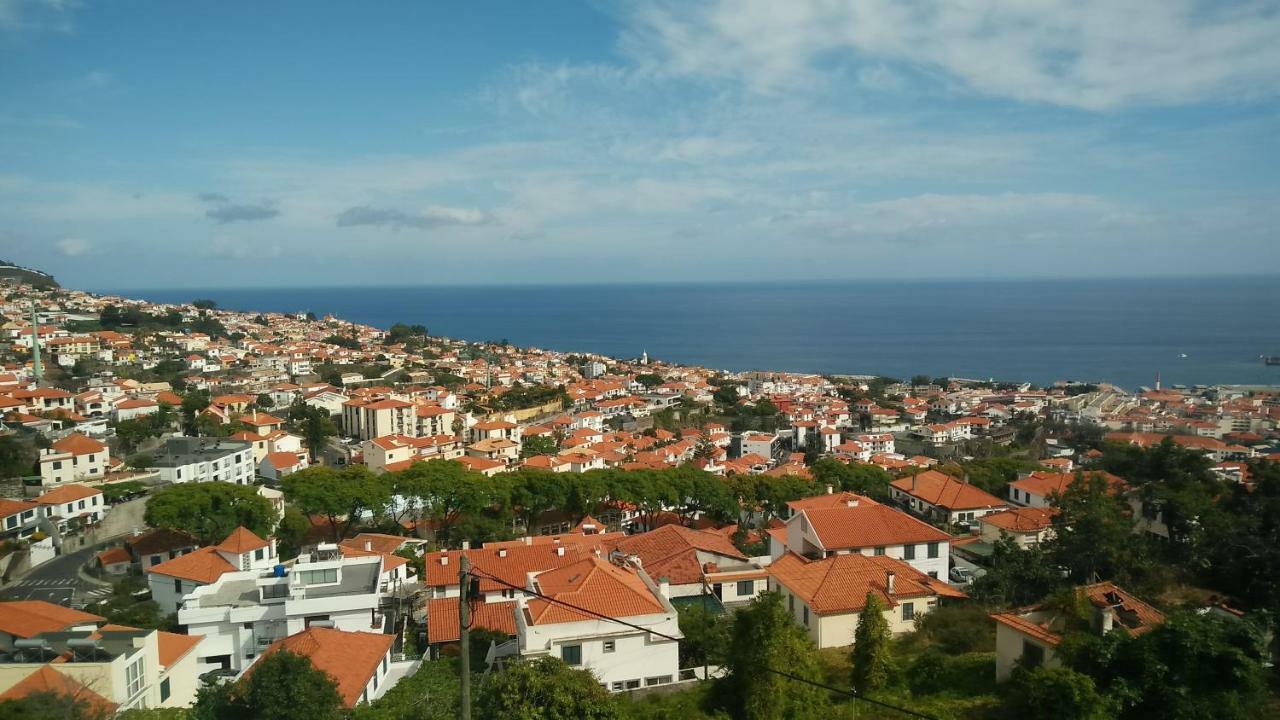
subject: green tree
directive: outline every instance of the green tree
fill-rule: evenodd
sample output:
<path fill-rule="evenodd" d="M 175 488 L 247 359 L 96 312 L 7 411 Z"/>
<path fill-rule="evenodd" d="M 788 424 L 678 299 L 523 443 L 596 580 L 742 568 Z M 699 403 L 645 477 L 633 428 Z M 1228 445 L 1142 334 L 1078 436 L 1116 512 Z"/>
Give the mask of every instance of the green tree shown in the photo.
<path fill-rule="evenodd" d="M 744 720 L 815 719 L 828 717 L 830 701 L 825 690 L 776 674 L 775 670 L 815 682 L 822 682 L 822 674 L 815 647 L 803 629 L 792 620 L 777 593 L 767 592 L 735 613 L 723 695 L 731 715 Z"/>
<path fill-rule="evenodd" d="M 129 454 L 135 452 L 140 445 L 148 439 L 158 435 L 150 421 L 146 418 L 137 418 L 118 421 L 115 425 L 116 436 L 124 453 Z"/>
<path fill-rule="evenodd" d="M 1098 579 L 1113 579 L 1128 580 L 1136 566 L 1135 557 L 1136 546 L 1127 506 L 1116 496 L 1106 478 L 1100 474 L 1080 473 L 1061 495 L 1052 501 L 1059 511 L 1052 519 L 1054 537 L 1046 544 L 1054 564 L 1068 569 L 1072 579 L 1078 582 L 1092 582 Z"/>
<path fill-rule="evenodd" d="M 209 299 L 197 299 L 192 301 L 191 305 L 197 309 L 208 310 L 216 309 L 217 305 L 216 301 Z"/>
<path fill-rule="evenodd" d="M 1042 666 L 1031 670 L 1017 669 L 1008 685 L 1002 707 L 1002 716 L 1032 720 L 1107 720 L 1114 717 L 1111 705 L 1106 697 L 1098 691 L 1093 680 L 1089 676 L 1067 668 Z"/>
<path fill-rule="evenodd" d="M 635 381 L 647 388 L 651 388 L 661 384 L 665 381 L 662 377 L 654 373 L 640 373 L 635 376 Z"/>
<path fill-rule="evenodd" d="M 286 476 L 282 481 L 282 488 L 288 501 L 307 514 L 326 517 L 335 534 L 331 539 L 336 542 L 342 539 L 366 512 L 377 514 L 382 513 L 390 501 L 389 482 L 362 465 L 353 465 L 339 470 L 321 466 L 313 466 Z"/>
<path fill-rule="evenodd" d="M 311 527 L 311 523 L 306 515 L 296 507 L 292 505 L 287 505 L 283 513 L 275 533 L 278 544 L 278 553 L 281 559 L 291 559 L 298 555 Z"/>
<path fill-rule="evenodd" d="M 351 720 L 457 720 L 460 691 L 458 663 L 456 659 L 423 662 L 414 674 L 399 681 L 381 697 L 369 704 L 358 705 L 352 712 Z"/>
<path fill-rule="evenodd" d="M 810 469 L 816 484 L 823 489 L 829 485 L 834 489 L 850 491 L 876 499 L 888 499 L 888 488 L 893 479 L 892 475 L 880 467 L 872 465 L 847 463 L 830 457 L 824 457 L 813 463 Z"/>
<path fill-rule="evenodd" d="M 333 678 L 313 666 L 308 658 L 284 650 L 274 652 L 258 661 L 247 675 L 235 684 L 202 689 L 191 714 L 195 720 L 239 720 L 243 718 L 258 720 L 337 720 L 344 716 L 343 703 Z"/>
<path fill-rule="evenodd" d="M 1003 537 L 995 543 L 987 572 L 973 582 L 969 593 L 975 598 L 1005 605 L 1024 605 L 1037 601 L 1065 585 L 1065 580 L 1044 549 L 1038 546 L 1022 549 L 1011 538 Z"/>
<path fill-rule="evenodd" d="M 308 449 L 310 460 L 315 463 L 319 450 L 327 444 L 328 439 L 337 435 L 337 429 L 328 412 L 322 408 L 311 406 L 299 400 L 290 407 L 289 416 L 289 421 L 302 436 Z"/>
<path fill-rule="evenodd" d="M 860 693 L 883 688 L 887 685 L 893 671 L 893 662 L 889 646 L 891 634 L 888 622 L 884 616 L 885 605 L 877 593 L 868 592 L 854 634 L 854 645 L 851 655 L 851 681 L 854 688 Z"/>
<path fill-rule="evenodd" d="M 186 393 L 182 396 L 181 412 L 184 435 L 195 436 L 199 432 L 196 423 L 198 413 L 208 407 L 211 401 L 210 395 L 207 390 L 194 390 Z"/>
<path fill-rule="evenodd" d="M 522 459 L 539 455 L 547 455 L 554 454 L 558 449 L 554 437 L 547 435 L 539 435 L 523 438 L 520 453 Z"/>
<path fill-rule="evenodd" d="M 35 468 L 38 457 L 38 450 L 33 443 L 25 439 L 19 433 L 9 435 L 0 435 L 0 478 L 22 477 L 36 474 Z"/>
<path fill-rule="evenodd" d="M 176 626 L 176 617 L 165 615 L 157 603 L 148 599 L 140 599 L 135 593 L 147 589 L 144 584 L 132 579 L 125 579 L 113 587 L 112 594 L 102 601 L 89 605 L 87 611 L 107 618 L 108 622 L 126 626 L 151 629 L 173 630 Z"/>
<path fill-rule="evenodd" d="M 731 617 L 721 612 L 714 612 L 704 603 L 678 605 L 678 619 L 681 633 L 684 637 L 679 646 L 680 660 L 680 667 L 701 666 L 705 664 L 724 665 L 729 649 Z"/>
<path fill-rule="evenodd" d="M 277 518 L 276 512 L 270 501 L 260 495 L 255 487 L 222 482 L 176 484 L 160 489 L 148 498 L 144 518 L 147 525 L 185 531 L 195 536 L 204 544 L 213 544 L 221 541 L 238 526 L 243 526 L 261 537 L 268 537 L 274 529 Z"/>
<path fill-rule="evenodd" d="M 516 720 L 613 720 L 621 717 L 616 702 L 589 671 L 571 668 L 558 658 L 546 657 L 512 664 L 502 672 L 490 678 L 482 688 L 477 699 L 477 717 Z"/>
<path fill-rule="evenodd" d="M 0 701 L 0 720 L 104 720 L 112 716 L 112 712 L 104 707 L 95 705 L 89 701 L 87 693 L 80 696 L 54 692 L 33 692 L 22 698 Z"/>

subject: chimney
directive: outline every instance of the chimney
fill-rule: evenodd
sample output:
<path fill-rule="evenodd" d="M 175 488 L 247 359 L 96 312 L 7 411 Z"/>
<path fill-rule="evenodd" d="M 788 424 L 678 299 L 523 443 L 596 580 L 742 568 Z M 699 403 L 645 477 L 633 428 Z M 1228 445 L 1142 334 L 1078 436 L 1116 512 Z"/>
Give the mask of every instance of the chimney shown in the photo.
<path fill-rule="evenodd" d="M 470 548 L 470 544 L 468 540 L 463 540 L 461 543 L 461 549 L 464 550 L 469 550 Z"/>
<path fill-rule="evenodd" d="M 893 570 L 886 571 L 886 591 L 887 595 L 892 596 L 895 594 L 895 584 L 896 574 Z"/>
<path fill-rule="evenodd" d="M 827 483 L 826 488 L 826 494 L 829 494 L 827 495 L 833 494 L 833 485 Z"/>
<path fill-rule="evenodd" d="M 364 550 L 367 551 L 372 551 L 372 545 L 371 541 L 367 540 L 364 543 Z"/>
<path fill-rule="evenodd" d="M 443 566 L 449 566 L 449 557 L 447 554 L 443 554 L 440 559 L 440 564 Z"/>
<path fill-rule="evenodd" d="M 1111 606 L 1106 606 L 1095 609 L 1095 629 L 1098 635 L 1105 635 L 1113 629 L 1115 613 Z"/>
<path fill-rule="evenodd" d="M 659 579 L 658 585 L 658 589 L 661 596 L 668 599 L 670 598 L 670 585 L 669 578 L 664 576 Z"/>
<path fill-rule="evenodd" d="M 532 545 L 533 541 L 531 536 L 527 536 L 523 538 L 525 546 L 527 546 Z"/>
<path fill-rule="evenodd" d="M 562 546 L 557 546 L 555 549 L 557 557 L 563 557 L 565 553 L 565 548 Z"/>
<path fill-rule="evenodd" d="M 917 469 L 913 466 L 911 484 L 911 489 L 913 493 L 917 491 Z"/>
<path fill-rule="evenodd" d="M 498 557 L 503 558 L 507 557 L 507 549 L 505 548 L 500 548 L 498 552 Z"/>

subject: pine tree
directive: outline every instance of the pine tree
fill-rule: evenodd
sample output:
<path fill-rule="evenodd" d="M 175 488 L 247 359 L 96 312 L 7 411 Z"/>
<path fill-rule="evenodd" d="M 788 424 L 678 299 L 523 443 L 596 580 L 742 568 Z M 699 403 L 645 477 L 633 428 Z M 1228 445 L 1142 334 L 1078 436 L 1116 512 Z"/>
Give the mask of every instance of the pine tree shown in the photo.
<path fill-rule="evenodd" d="M 892 674 L 892 660 L 889 647 L 890 631 L 888 623 L 884 616 L 885 605 L 878 595 L 869 591 L 855 631 L 855 643 L 851 654 L 853 686 L 858 693 L 885 687 Z"/>

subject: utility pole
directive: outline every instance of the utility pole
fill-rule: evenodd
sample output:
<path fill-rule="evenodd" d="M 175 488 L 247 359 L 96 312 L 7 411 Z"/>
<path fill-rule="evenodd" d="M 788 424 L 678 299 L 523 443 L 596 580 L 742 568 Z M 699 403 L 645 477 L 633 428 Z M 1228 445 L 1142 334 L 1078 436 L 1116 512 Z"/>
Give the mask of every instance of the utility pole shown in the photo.
<path fill-rule="evenodd" d="M 468 556 L 464 553 L 459 553 L 459 604 L 460 640 L 460 683 L 461 693 L 460 714 L 461 720 L 471 720 L 471 708 L 470 685 L 471 675 L 469 645 L 469 624 L 470 564 Z"/>

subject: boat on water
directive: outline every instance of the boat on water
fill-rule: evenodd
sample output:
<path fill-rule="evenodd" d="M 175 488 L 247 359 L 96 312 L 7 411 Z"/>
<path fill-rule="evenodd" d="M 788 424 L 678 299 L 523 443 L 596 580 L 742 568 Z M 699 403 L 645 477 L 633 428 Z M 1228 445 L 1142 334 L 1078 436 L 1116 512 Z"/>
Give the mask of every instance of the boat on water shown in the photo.
<path fill-rule="evenodd" d="M 1261 358 L 1264 364 L 1270 366 L 1280 366 L 1280 355 L 1262 355 Z"/>

